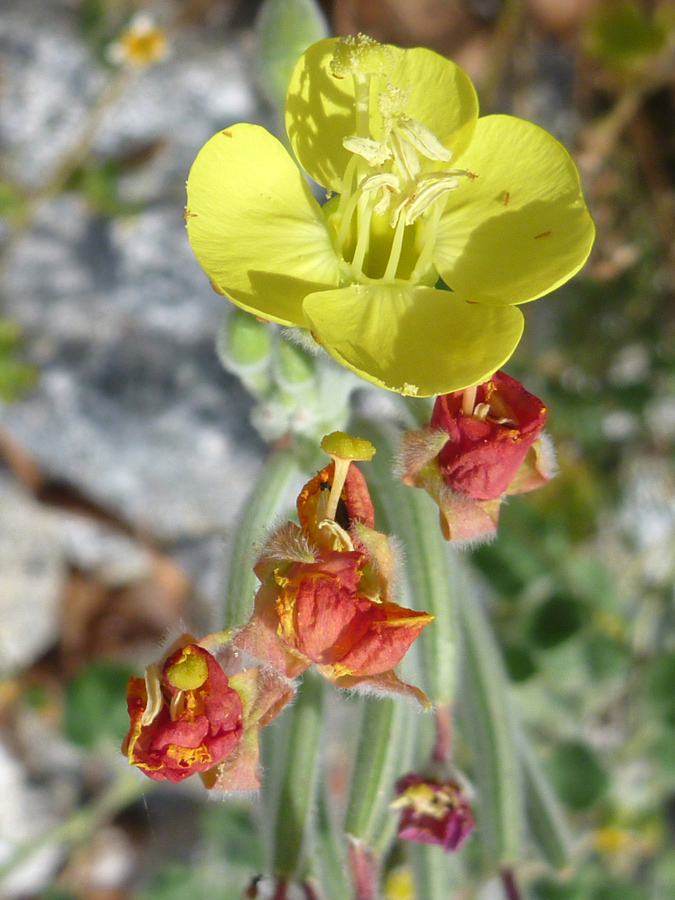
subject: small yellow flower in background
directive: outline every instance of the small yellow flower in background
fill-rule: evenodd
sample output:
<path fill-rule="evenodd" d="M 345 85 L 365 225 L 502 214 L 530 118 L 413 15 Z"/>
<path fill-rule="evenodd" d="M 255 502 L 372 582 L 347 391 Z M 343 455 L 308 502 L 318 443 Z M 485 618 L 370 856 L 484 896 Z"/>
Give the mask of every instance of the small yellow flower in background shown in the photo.
<path fill-rule="evenodd" d="M 523 318 L 516 305 L 543 296 L 569 279 L 584 264 L 593 242 L 594 227 L 583 200 L 577 170 L 567 151 L 548 133 L 531 123 L 502 114 L 478 118 L 478 101 L 471 80 L 458 66 L 426 48 L 401 49 L 362 36 L 319 41 L 306 51 L 295 66 L 287 93 L 285 126 L 297 160 L 308 175 L 334 195 L 321 208 L 283 144 L 258 125 L 238 124 L 217 133 L 200 151 L 188 177 L 187 230 L 193 250 L 215 288 L 244 310 L 271 321 L 307 329 L 335 360 L 375 384 L 405 394 L 424 396 L 452 392 L 486 380 L 511 356 L 522 334 Z"/>
<path fill-rule="evenodd" d="M 385 900 L 416 900 L 414 888 L 414 881 L 411 869 L 407 867 L 398 867 L 389 874 L 384 885 L 384 896 Z"/>
<path fill-rule="evenodd" d="M 163 60 L 168 55 L 168 41 L 165 31 L 156 25 L 153 19 L 145 14 L 137 14 L 130 21 L 121 37 L 108 48 L 108 58 L 112 62 L 134 68 L 142 68 Z"/>

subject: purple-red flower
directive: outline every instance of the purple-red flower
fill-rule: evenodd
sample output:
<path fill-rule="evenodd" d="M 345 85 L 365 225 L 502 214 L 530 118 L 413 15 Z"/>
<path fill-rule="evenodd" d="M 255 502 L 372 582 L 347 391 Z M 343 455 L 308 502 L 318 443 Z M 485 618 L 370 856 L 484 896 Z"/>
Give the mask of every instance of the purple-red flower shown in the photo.
<path fill-rule="evenodd" d="M 447 852 L 455 851 L 463 844 L 474 828 L 474 818 L 469 804 L 457 783 L 451 780 L 441 781 L 426 779 L 419 775 L 412 773 L 400 779 L 396 786 L 396 799 L 391 803 L 391 808 L 401 810 L 401 818 L 398 830 L 399 839 L 439 845 Z"/>
<path fill-rule="evenodd" d="M 183 635 L 160 663 L 155 663 L 146 668 L 145 679 L 131 677 L 126 688 L 130 727 L 121 749 L 131 763 L 154 780 L 180 781 L 198 772 L 206 786 L 227 790 L 246 790 L 259 788 L 257 731 L 275 717 L 292 695 L 291 684 L 274 672 L 265 671 L 260 667 L 247 668 L 227 676 L 223 668 L 222 661 L 233 667 L 238 654 L 217 634 L 198 642 L 189 635 Z M 201 645 L 210 641 L 221 660 Z"/>
<path fill-rule="evenodd" d="M 429 426 L 405 433 L 400 463 L 401 477 L 405 484 L 424 488 L 440 506 L 442 530 L 447 540 L 479 537 L 496 531 L 500 503 L 504 495 L 526 492 L 542 485 L 552 477 L 552 454 L 540 436 L 547 416 L 543 402 L 506 373 L 499 371 L 488 381 L 471 389 L 437 397 Z"/>
<path fill-rule="evenodd" d="M 235 637 L 237 645 L 292 678 L 314 664 L 326 679 L 341 687 L 366 686 L 378 691 L 411 694 L 426 705 L 426 698 L 419 690 L 401 681 L 393 670 L 432 616 L 396 605 L 390 597 L 395 560 L 386 536 L 373 530 L 374 519 L 373 508 L 364 477 L 356 467 L 347 463 L 339 472 L 343 457 L 322 469 L 300 492 L 297 505 L 300 526 L 288 522 L 273 533 L 262 548 L 254 570 L 262 583 L 256 595 L 253 617 Z"/>

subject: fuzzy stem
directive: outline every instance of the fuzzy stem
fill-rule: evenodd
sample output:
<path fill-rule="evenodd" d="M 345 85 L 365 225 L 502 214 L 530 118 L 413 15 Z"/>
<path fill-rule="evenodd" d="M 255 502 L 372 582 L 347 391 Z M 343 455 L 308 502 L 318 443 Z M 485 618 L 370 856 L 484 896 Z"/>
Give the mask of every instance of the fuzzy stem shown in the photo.
<path fill-rule="evenodd" d="M 253 549 L 263 536 L 266 529 L 285 505 L 288 489 L 299 473 L 298 462 L 290 451 L 275 451 L 266 461 L 251 494 L 248 498 L 240 516 L 232 545 L 230 570 L 225 594 L 222 624 L 225 629 L 242 625 L 251 615 L 254 596 L 258 583 L 252 569 L 253 561 Z"/>
<path fill-rule="evenodd" d="M 297 694 L 297 698 L 288 715 L 292 717 L 286 753 L 286 760 L 279 792 L 278 811 L 273 837 L 272 868 L 275 877 L 288 880 L 298 873 L 302 862 L 303 846 L 315 804 L 322 715 L 323 681 L 309 672 L 304 678 Z"/>
<path fill-rule="evenodd" d="M 507 900 L 522 900 L 521 894 L 515 879 L 515 875 L 513 871 L 510 867 L 504 866 L 499 873 Z"/>
<path fill-rule="evenodd" d="M 354 900 L 377 900 L 378 894 L 379 867 L 373 853 L 368 848 L 364 842 L 357 839 L 351 839 L 349 846 L 349 865 L 354 891 Z"/>
<path fill-rule="evenodd" d="M 432 752 L 432 758 L 434 762 L 443 763 L 449 762 L 451 754 L 452 734 L 452 725 L 450 707 L 448 703 L 439 703 L 436 708 L 435 713 L 436 737 L 434 746 Z"/>

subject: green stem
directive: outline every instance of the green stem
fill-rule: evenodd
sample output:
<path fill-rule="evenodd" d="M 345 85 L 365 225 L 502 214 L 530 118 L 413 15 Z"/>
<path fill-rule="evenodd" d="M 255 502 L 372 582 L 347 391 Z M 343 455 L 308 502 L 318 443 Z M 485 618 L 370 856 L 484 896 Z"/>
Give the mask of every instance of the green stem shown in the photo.
<path fill-rule="evenodd" d="M 303 860 L 303 852 L 315 803 L 320 750 L 320 739 L 322 716 L 323 681 L 315 673 L 307 672 L 296 695 L 294 704 L 287 716 L 291 718 L 285 757 L 285 764 L 279 789 L 275 826 L 272 841 L 272 870 L 275 877 L 289 879 L 298 873 Z"/>
<path fill-rule="evenodd" d="M 458 663 L 458 632 L 457 613 L 458 595 L 462 589 L 456 564 L 451 565 L 446 543 L 439 527 L 437 507 L 424 491 L 405 486 L 392 475 L 394 450 L 398 443 L 398 435 L 390 429 L 359 422 L 358 433 L 372 440 L 378 451 L 366 471 L 376 507 L 383 512 L 384 524 L 377 523 L 378 528 L 386 527 L 402 541 L 405 559 L 405 579 L 408 601 L 413 608 L 427 611 L 435 616 L 434 621 L 423 630 L 416 642 L 424 690 L 434 704 L 452 705 L 456 686 Z"/>
<path fill-rule="evenodd" d="M 409 704 L 389 698 L 365 697 L 362 727 L 357 753 L 345 826 L 348 835 L 361 841 L 380 854 L 386 850 L 394 834 L 396 821 L 388 807 L 394 795 L 395 781 L 412 766 L 415 734 L 414 717 L 418 714 Z"/>
<path fill-rule="evenodd" d="M 266 461 L 254 488 L 246 502 L 237 525 L 231 552 L 231 562 L 225 596 L 223 616 L 223 630 L 242 625 L 250 617 L 253 607 L 253 598 L 259 584 L 252 569 L 254 558 L 254 548 L 286 503 L 289 487 L 296 479 L 299 472 L 298 462 L 291 451 L 282 450 L 273 452 Z"/>
<path fill-rule="evenodd" d="M 563 869 L 570 865 L 572 853 L 572 838 L 560 804 L 552 789 L 530 744 L 516 715 L 514 726 L 523 773 L 525 796 L 525 809 L 528 831 L 546 861 L 555 869 Z"/>
<path fill-rule="evenodd" d="M 479 825 L 487 855 L 492 865 L 503 866 L 516 862 L 520 855 L 523 826 L 523 809 L 521 767 L 515 744 L 507 677 L 489 621 L 473 591 L 465 590 L 459 605 L 460 619 L 463 636 L 463 664 L 462 719 L 474 761 L 479 805 Z"/>
<path fill-rule="evenodd" d="M 451 890 L 466 887 L 466 878 L 459 856 L 445 854 L 440 847 L 424 844 L 418 844 L 408 843 L 407 848 L 407 855 L 411 863 L 415 887 L 415 896 L 421 900 L 448 900 Z"/>
<path fill-rule="evenodd" d="M 331 812 L 325 784 L 319 789 L 317 824 L 317 845 L 315 855 L 317 870 L 317 879 L 327 897 L 333 900 L 342 900 L 349 896 L 350 887 L 344 864 L 344 846 L 343 835 L 339 832 Z"/>

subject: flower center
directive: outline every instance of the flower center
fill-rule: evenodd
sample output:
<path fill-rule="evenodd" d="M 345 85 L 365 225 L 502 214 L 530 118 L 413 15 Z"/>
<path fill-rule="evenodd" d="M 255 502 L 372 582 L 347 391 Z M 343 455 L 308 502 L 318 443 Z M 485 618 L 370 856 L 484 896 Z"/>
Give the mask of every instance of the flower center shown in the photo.
<path fill-rule="evenodd" d="M 459 187 L 461 177 L 476 177 L 469 170 L 450 168 L 453 153 L 423 124 L 407 114 L 408 92 L 392 84 L 388 77 L 392 62 L 385 48 L 363 35 L 338 42 L 332 65 L 333 75 L 339 79 L 350 75 L 354 80 L 356 134 L 343 139 L 343 145 L 352 155 L 345 171 L 339 201 L 326 204 L 325 212 L 349 280 L 364 283 L 379 280 L 387 282 L 435 283 L 437 275 L 433 266 L 433 251 L 447 193 Z"/>

